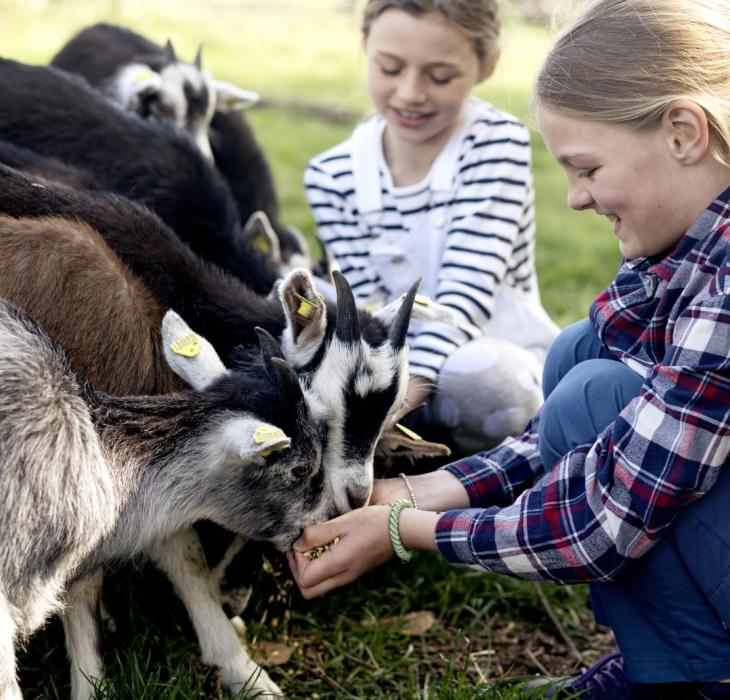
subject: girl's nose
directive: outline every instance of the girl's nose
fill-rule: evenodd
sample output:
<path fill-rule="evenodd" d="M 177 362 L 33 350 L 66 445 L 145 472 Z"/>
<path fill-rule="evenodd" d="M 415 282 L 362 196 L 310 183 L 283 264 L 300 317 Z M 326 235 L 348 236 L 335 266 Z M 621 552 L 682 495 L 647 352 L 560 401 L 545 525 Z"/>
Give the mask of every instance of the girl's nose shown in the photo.
<path fill-rule="evenodd" d="M 400 100 L 405 104 L 417 104 L 425 101 L 426 97 L 425 91 L 421 77 L 415 72 L 407 71 L 401 78 L 398 84 L 397 94 Z"/>
<path fill-rule="evenodd" d="M 568 205 L 571 209 L 579 211 L 589 208 L 593 205 L 594 201 L 591 194 L 585 187 L 579 186 L 571 186 L 569 189 L 567 201 Z"/>

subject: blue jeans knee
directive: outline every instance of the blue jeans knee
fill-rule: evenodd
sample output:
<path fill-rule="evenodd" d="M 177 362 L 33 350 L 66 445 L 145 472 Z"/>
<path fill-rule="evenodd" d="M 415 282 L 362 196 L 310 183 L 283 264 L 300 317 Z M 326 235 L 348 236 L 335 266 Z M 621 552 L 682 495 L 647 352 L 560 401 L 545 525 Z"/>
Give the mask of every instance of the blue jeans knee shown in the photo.
<path fill-rule="evenodd" d="M 638 374 L 614 359 L 591 359 L 580 362 L 572 367 L 559 382 L 546 399 L 540 420 L 538 441 L 542 462 L 547 470 L 565 454 L 579 445 L 594 441 L 605 428 L 614 421 L 622 409 L 639 393 L 643 380 Z"/>
<path fill-rule="evenodd" d="M 546 399 L 567 373 L 576 365 L 586 360 L 602 358 L 607 359 L 615 359 L 602 345 L 590 321 L 586 318 L 570 325 L 561 332 L 551 346 L 547 355 L 543 371 L 543 394 Z"/>

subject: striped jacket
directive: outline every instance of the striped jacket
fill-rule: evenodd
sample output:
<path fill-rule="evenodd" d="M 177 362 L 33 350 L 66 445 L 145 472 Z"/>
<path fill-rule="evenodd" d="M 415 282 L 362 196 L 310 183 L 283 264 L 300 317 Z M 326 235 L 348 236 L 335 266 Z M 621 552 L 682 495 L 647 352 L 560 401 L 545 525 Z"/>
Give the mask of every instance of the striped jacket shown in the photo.
<path fill-rule="evenodd" d="M 642 258 L 624 262 L 615 280 L 592 304 L 589 316 L 605 348 L 643 377 L 642 390 L 592 444 L 579 445 L 554 465 L 541 465 L 537 448 L 538 415 L 520 437 L 508 439 L 495 449 L 446 466 L 467 488 L 473 509 L 449 511 L 439 519 L 436 536 L 439 549 L 448 560 L 529 579 L 547 579 L 559 582 L 613 581 L 630 560 L 642 556 L 672 522 L 681 507 L 696 501 L 714 485 L 720 469 L 727 467 L 730 444 L 730 189 L 726 190 L 703 214 L 664 259 Z"/>
<path fill-rule="evenodd" d="M 354 166 L 354 136 L 313 159 L 305 172 L 305 186 L 320 237 L 335 258 L 360 303 L 385 303 L 399 296 L 418 275 L 424 277 L 423 292 L 454 310 L 461 323 L 459 328 L 436 324 L 419 324 L 409 338 L 411 371 L 434 379 L 447 356 L 462 345 L 495 327 L 495 333 L 525 346 L 534 345 L 546 349 L 557 331 L 540 305 L 534 262 L 535 232 L 532 177 L 530 171 L 530 150 L 527 130 L 518 120 L 473 97 L 467 101 L 459 124 L 423 182 L 410 187 L 394 187 L 382 153 L 381 135 L 385 122 L 379 115 L 362 125 L 371 130 L 369 147 L 377 159 L 375 178 L 366 181 L 380 206 L 374 211 L 360 211 Z M 444 233 L 435 231 L 431 221 L 437 221 Z"/>

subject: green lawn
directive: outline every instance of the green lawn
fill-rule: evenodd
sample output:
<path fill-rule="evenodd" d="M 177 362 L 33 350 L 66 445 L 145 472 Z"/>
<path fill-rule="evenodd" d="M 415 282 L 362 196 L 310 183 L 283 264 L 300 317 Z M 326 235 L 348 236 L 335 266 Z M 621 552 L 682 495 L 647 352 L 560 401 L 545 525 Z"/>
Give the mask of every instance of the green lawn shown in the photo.
<path fill-rule="evenodd" d="M 277 641 L 293 649 L 291 661 L 270 671 L 291 698 L 475 698 L 515 698 L 523 695 L 505 679 L 544 667 L 552 671 L 567 671 L 575 662 L 566 649 L 565 637 L 571 638 L 589 661 L 610 643 L 593 629 L 582 588 L 543 587 L 564 632 L 559 633 L 531 584 L 449 567 L 436 557 L 421 554 L 408 567 L 393 562 L 355 585 L 318 601 L 307 603 L 293 593 L 285 573 L 275 577 L 263 573 L 246 617 L 250 641 L 259 649 L 263 641 Z M 4 56 L 32 63 L 45 63 L 76 30 L 101 19 L 122 23 L 159 42 L 171 36 L 181 57 L 191 58 L 201 40 L 205 43 L 204 64 L 217 76 L 257 90 L 274 105 L 286 99 L 322 105 L 365 116 L 368 108 L 356 15 L 335 10 L 336 0 L 222 0 L 203 2 L 38 0 L 0 1 L 0 44 Z M 98 697 L 135 698 L 221 697 L 215 672 L 198 668 L 194 639 L 184 612 L 169 591 L 157 599 L 143 592 L 137 573 L 121 570 L 108 586 L 115 627 L 107 629 L 109 678 Z M 538 220 L 538 267 L 544 304 L 561 326 L 584 316 L 592 298 L 611 279 L 618 263 L 617 247 L 606 223 L 589 214 L 570 213 L 565 204 L 566 191 L 562 173 L 551 160 L 537 132 L 532 132 Z M 355 122 L 329 123 L 295 109 L 256 107 L 248 115 L 272 163 L 286 219 L 309 234 L 314 230 L 300 181 L 307 159 L 347 136 Z M 504 25 L 503 57 L 496 73 L 476 94 L 526 119 L 533 126 L 527 105 L 530 86 L 550 39 L 547 30 L 507 18 Z M 21 676 L 27 698 L 66 697 L 67 672 L 57 623 L 45 634 L 37 635 L 21 658 Z M 399 615 L 426 610 L 435 614 L 435 624 L 423 635 L 410 636 L 399 631 Z"/>

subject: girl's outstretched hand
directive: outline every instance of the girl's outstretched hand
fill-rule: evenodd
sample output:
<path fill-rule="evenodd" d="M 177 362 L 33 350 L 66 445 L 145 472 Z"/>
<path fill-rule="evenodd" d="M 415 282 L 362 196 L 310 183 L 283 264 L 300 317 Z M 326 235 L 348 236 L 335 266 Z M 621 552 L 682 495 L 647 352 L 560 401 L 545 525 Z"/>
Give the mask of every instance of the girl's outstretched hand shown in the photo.
<path fill-rule="evenodd" d="M 394 554 L 388 533 L 389 506 L 375 505 L 354 510 L 327 522 L 308 527 L 293 545 L 287 556 L 293 576 L 304 598 L 313 598 L 355 580 L 368 571 L 391 558 Z M 329 549 L 323 550 L 317 558 L 310 553 L 325 545 L 329 545 Z"/>

